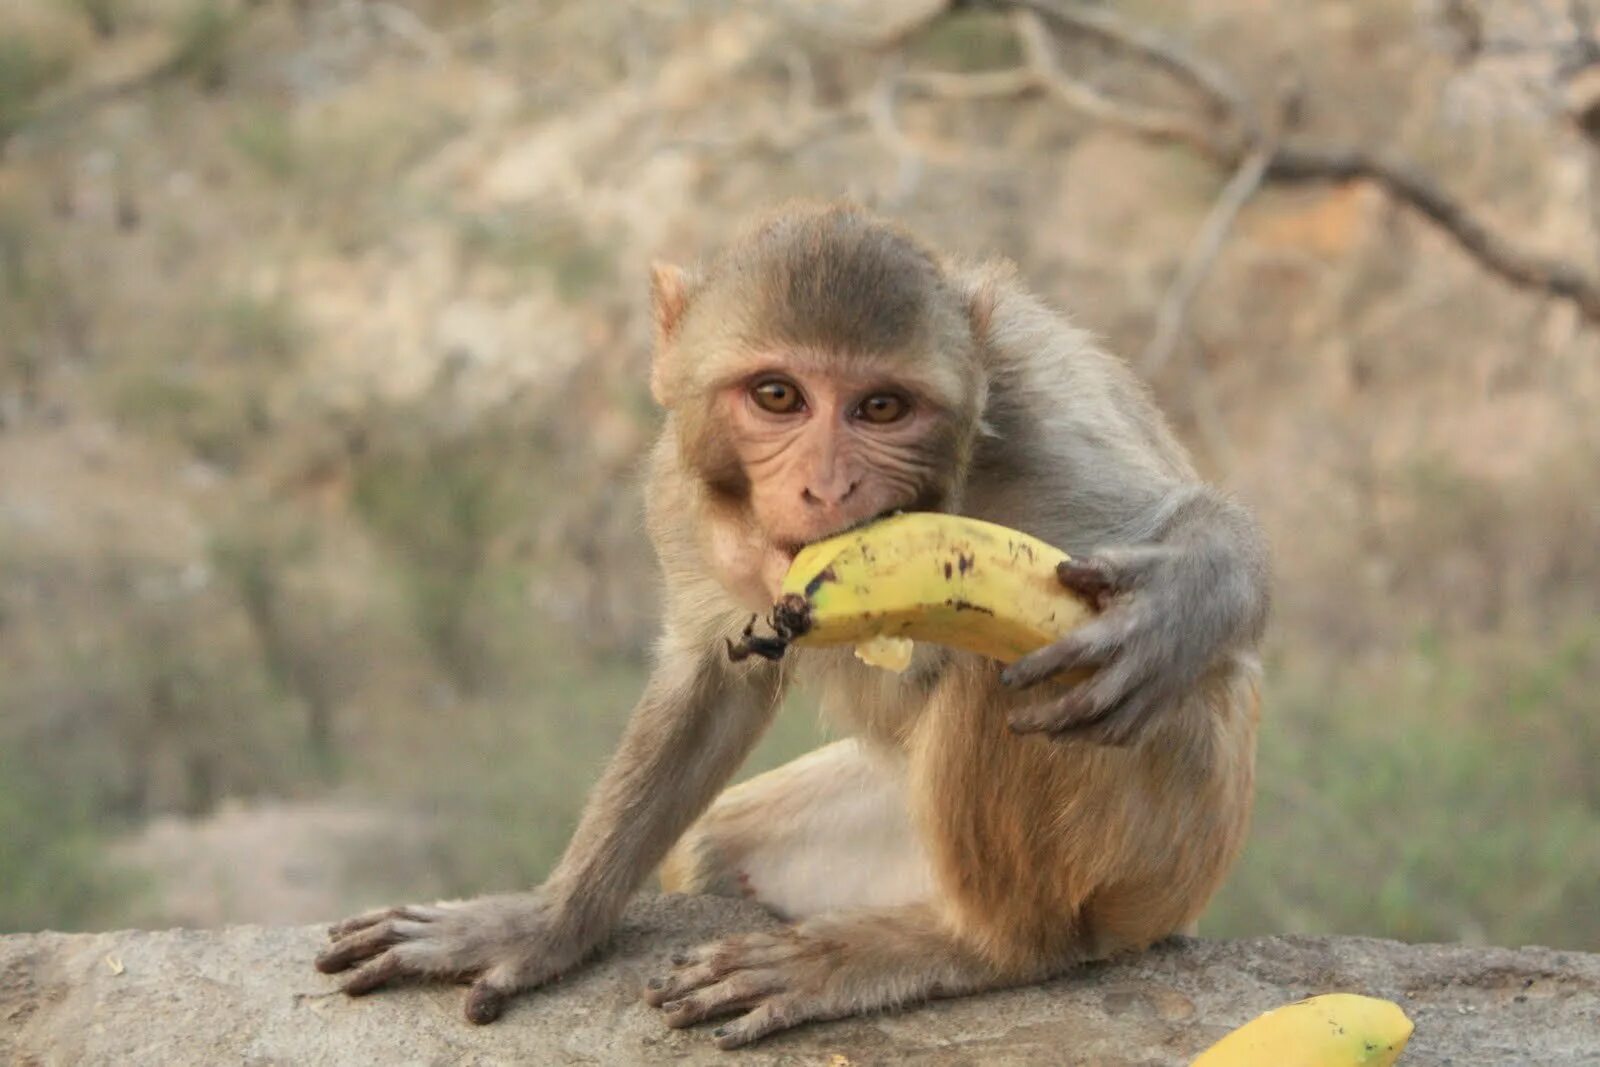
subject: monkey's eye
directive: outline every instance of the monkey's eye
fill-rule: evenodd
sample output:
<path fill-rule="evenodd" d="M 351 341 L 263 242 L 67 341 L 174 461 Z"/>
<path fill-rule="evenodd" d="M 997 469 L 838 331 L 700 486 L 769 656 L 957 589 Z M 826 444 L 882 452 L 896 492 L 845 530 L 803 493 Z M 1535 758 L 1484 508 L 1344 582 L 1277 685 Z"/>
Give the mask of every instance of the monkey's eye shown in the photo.
<path fill-rule="evenodd" d="M 776 414 L 791 414 L 803 409 L 804 401 L 797 386 L 792 382 L 779 378 L 769 378 L 756 383 L 751 389 L 751 395 L 756 404 L 764 410 Z"/>
<path fill-rule="evenodd" d="M 857 417 L 867 422 L 879 424 L 885 424 L 897 421 L 907 414 L 910 406 L 908 400 L 899 394 L 889 393 L 880 393 L 869 396 L 862 401 L 857 410 Z"/>

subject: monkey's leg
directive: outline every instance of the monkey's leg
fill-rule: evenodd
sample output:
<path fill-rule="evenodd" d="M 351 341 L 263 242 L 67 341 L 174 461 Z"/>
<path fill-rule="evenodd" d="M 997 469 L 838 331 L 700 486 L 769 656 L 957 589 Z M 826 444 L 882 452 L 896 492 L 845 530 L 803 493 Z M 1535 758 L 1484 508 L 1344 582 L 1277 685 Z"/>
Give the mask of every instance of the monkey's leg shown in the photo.
<path fill-rule="evenodd" d="M 891 755 L 877 753 L 853 739 L 829 744 L 786 765 L 726 790 L 679 842 L 660 869 L 665 890 L 751 897 L 786 918 L 800 918 L 845 908 L 894 906 L 929 900 L 932 893 L 932 871 L 907 809 L 904 772 Z"/>
<path fill-rule="evenodd" d="M 650 981 L 645 999 L 665 1012 L 669 1026 L 682 1027 L 718 1017 L 737 1016 L 718 1027 L 712 1035 L 722 1049 L 739 1047 L 773 1032 L 811 1021 L 834 1019 L 938 997 L 956 996 L 1038 980 L 1067 964 L 1052 966 L 1043 961 L 997 965 L 955 934 L 929 903 L 892 908 L 859 910 L 816 917 L 785 931 L 732 937 L 675 957 L 673 973 Z"/>

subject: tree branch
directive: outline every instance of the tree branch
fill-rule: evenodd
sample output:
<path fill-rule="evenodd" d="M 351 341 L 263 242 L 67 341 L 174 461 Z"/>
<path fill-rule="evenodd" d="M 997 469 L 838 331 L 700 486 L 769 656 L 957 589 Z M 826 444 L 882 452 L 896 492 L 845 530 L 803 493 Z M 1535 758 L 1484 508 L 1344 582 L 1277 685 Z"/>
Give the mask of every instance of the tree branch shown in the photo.
<path fill-rule="evenodd" d="M 1258 125 L 1251 102 L 1226 74 L 1184 51 L 1181 47 L 1147 30 L 1127 24 L 1106 10 L 1060 0 L 994 0 L 998 6 L 1030 9 L 1058 28 L 1078 35 L 1091 37 L 1110 47 L 1138 56 L 1200 94 L 1215 114 L 1235 121 L 1253 134 Z"/>
<path fill-rule="evenodd" d="M 1216 165 L 1234 173 L 1240 189 L 1254 159 L 1266 160 L 1256 184 L 1371 181 L 1390 198 L 1426 219 L 1486 269 L 1511 285 L 1571 302 L 1587 322 L 1600 326 L 1600 279 L 1573 262 L 1526 248 L 1492 229 L 1413 164 L 1352 146 L 1280 145 L 1268 147 L 1255 108 L 1229 78 L 1168 40 L 1125 24 L 1106 11 L 1057 0 L 986 0 L 985 6 L 1017 12 L 1016 28 L 1027 62 L 1021 70 L 969 75 L 908 75 L 908 86 L 933 95 L 966 99 L 1043 92 L 1059 104 L 1147 139 L 1186 144 Z M 1173 112 L 1114 99 L 1060 71 L 1042 21 L 1062 32 L 1089 37 L 1144 60 L 1198 93 L 1214 117 L 1214 126 Z M 1216 221 L 1220 241 L 1233 221 L 1220 197 L 1202 237 Z M 1145 359 L 1162 359 L 1159 332 Z M 1206 241 L 1197 239 L 1194 257 L 1205 251 Z M 1186 305 L 1188 296 L 1168 296 Z"/>
<path fill-rule="evenodd" d="M 1188 251 L 1183 263 L 1158 312 L 1155 331 L 1140 360 L 1140 370 L 1149 378 L 1164 366 L 1179 342 L 1193 297 L 1209 273 L 1240 211 L 1259 189 L 1273 157 L 1271 150 L 1261 150 L 1250 155 L 1234 174 L 1218 196 Z"/>
<path fill-rule="evenodd" d="M 1489 228 L 1410 163 L 1382 158 L 1354 148 L 1285 147 L 1274 153 L 1267 171 L 1266 180 L 1286 183 L 1309 182 L 1342 182 L 1363 179 L 1372 181 L 1389 196 L 1426 218 L 1484 267 L 1516 287 L 1537 291 L 1572 302 L 1587 320 L 1600 325 L 1600 281 L 1572 262 L 1523 248 Z"/>

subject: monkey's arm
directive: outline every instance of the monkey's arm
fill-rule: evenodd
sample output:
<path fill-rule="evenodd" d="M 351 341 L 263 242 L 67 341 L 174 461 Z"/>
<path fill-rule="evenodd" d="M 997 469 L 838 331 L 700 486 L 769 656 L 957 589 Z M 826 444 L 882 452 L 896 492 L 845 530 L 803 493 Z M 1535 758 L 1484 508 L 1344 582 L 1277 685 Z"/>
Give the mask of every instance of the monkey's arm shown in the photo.
<path fill-rule="evenodd" d="M 1269 603 L 1267 550 L 1254 520 L 1242 507 L 1206 486 L 1187 485 L 1174 490 L 1140 518 L 1129 544 L 1102 547 L 1087 557 L 1062 564 L 1057 575 L 1065 586 L 1104 609 L 1096 621 L 1011 665 L 1002 676 L 1004 683 L 1022 689 L 1071 668 L 1094 668 L 1094 673 L 1061 696 L 1014 713 L 1010 724 L 1019 732 L 1048 732 L 1114 745 L 1131 744 L 1162 709 L 1178 706 L 1206 673 L 1230 654 L 1250 650 L 1261 638 Z"/>
<path fill-rule="evenodd" d="M 720 644 L 698 627 L 669 628 L 658 666 L 634 712 L 617 751 L 589 799 L 571 843 L 550 878 L 536 891 L 456 902 L 385 909 L 348 920 L 330 929 L 334 944 L 317 959 L 317 967 L 328 974 L 358 967 L 342 986 L 351 995 L 365 994 L 399 978 L 474 979 L 464 1006 L 469 1021 L 492 1022 L 515 993 L 541 985 L 584 960 L 606 937 L 628 898 L 737 767 L 769 721 L 777 702 L 779 674 L 766 663 L 735 670 L 726 665 Z"/>

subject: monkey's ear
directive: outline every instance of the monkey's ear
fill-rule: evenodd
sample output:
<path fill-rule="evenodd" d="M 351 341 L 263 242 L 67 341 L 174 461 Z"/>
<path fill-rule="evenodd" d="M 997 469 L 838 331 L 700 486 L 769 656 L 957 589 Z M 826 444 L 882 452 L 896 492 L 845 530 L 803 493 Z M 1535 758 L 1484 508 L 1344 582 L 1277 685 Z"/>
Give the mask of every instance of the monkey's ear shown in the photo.
<path fill-rule="evenodd" d="M 980 346 L 987 343 L 990 329 L 999 295 L 998 280 L 993 277 L 984 277 L 970 292 L 968 299 L 968 315 L 973 337 Z"/>
<path fill-rule="evenodd" d="M 676 265 L 658 261 L 651 264 L 651 299 L 654 328 L 654 348 L 652 361 L 651 390 L 657 403 L 665 405 L 665 382 L 667 353 L 677 333 L 691 298 L 693 282 L 688 272 Z"/>
<path fill-rule="evenodd" d="M 651 264 L 651 297 L 657 344 L 670 341 L 675 334 L 689 303 L 693 282 L 690 274 L 678 265 L 658 261 Z"/>
<path fill-rule="evenodd" d="M 987 344 L 997 305 L 1003 290 L 1015 278 L 1015 266 L 1005 259 L 994 259 L 971 266 L 959 266 L 954 270 L 966 295 L 968 319 L 973 337 L 980 347 Z"/>

